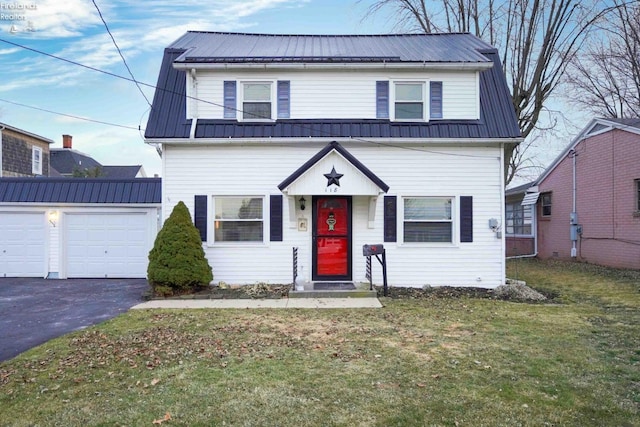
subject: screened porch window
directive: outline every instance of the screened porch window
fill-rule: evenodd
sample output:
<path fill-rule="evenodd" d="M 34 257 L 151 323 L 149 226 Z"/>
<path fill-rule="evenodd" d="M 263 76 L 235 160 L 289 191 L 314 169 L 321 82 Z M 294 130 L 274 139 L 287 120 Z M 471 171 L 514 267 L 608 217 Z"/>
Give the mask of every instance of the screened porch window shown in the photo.
<path fill-rule="evenodd" d="M 404 242 L 452 242 L 453 234 L 452 207 L 452 198 L 430 197 L 420 197 L 416 198 L 404 198 Z"/>
<path fill-rule="evenodd" d="M 214 197 L 215 211 L 214 236 L 215 242 L 263 242 L 263 237 L 264 224 L 263 217 L 263 198 L 259 197 Z"/>

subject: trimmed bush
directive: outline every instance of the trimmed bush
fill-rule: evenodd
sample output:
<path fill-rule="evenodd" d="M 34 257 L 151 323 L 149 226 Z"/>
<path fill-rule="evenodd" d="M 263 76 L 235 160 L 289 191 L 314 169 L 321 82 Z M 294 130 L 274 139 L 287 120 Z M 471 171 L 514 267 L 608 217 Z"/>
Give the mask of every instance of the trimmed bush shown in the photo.
<path fill-rule="evenodd" d="M 181 200 L 175 207 L 156 237 L 153 249 L 149 252 L 149 263 L 147 273 L 148 280 L 153 289 L 154 294 L 163 296 L 189 293 L 207 287 L 213 279 L 212 270 L 205 256 L 199 233 L 193 224 L 188 208 Z"/>

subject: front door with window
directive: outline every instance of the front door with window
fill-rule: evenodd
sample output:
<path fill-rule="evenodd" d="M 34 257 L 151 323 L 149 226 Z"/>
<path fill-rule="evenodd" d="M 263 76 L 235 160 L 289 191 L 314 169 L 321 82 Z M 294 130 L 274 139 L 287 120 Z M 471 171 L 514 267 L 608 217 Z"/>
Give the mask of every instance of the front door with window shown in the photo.
<path fill-rule="evenodd" d="M 313 268 L 312 277 L 314 281 L 323 280 L 332 281 L 351 280 L 352 275 L 351 262 L 351 197 L 314 197 L 313 202 Z"/>

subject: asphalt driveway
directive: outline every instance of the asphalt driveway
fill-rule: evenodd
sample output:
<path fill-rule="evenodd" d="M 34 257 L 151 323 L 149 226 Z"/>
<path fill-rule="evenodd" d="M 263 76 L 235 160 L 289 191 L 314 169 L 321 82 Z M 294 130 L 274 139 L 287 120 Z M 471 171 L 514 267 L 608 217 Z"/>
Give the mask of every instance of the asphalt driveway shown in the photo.
<path fill-rule="evenodd" d="M 10 359 L 29 349 L 61 335 L 96 324 L 121 314 L 142 301 L 142 293 L 149 288 L 146 279 L 89 279 L 51 280 L 35 278 L 0 278 L 0 362 Z"/>

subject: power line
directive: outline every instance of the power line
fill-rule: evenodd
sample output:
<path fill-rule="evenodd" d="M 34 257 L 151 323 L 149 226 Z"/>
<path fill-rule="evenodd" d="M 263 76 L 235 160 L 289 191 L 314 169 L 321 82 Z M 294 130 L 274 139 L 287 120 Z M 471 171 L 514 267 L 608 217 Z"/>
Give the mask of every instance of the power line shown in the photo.
<path fill-rule="evenodd" d="M 90 66 L 58 56 L 0 38 L 0 41 L 23 49 L 71 64 L 120 79 L 134 82 L 138 84 L 168 93 L 183 96 L 189 99 L 223 108 L 229 108 L 219 103 L 187 95 L 183 93 L 168 89 L 162 88 L 146 83 L 137 81 L 135 78 L 130 78 Z M 468 154 L 449 153 L 414 147 L 399 146 L 394 144 L 374 141 L 359 137 L 350 137 L 352 140 L 380 146 L 433 154 L 456 157 L 477 158 L 485 159 L 488 158 L 494 158 L 494 156 L 483 156 Z M 300 123 L 292 123 L 291 125 L 300 129 L 313 130 L 312 126 Z M 335 137 L 330 132 L 316 129 L 317 132 L 326 134 L 327 137 Z M 242 113 L 245 111 L 237 108 L 233 108 L 234 111 Z M 153 105 L 149 104 L 152 109 Z"/>
<path fill-rule="evenodd" d="M 151 108 L 151 104 L 139 85 L 126 61 L 124 56 L 116 41 L 107 24 L 95 0 L 92 0 L 93 3 L 104 25 L 106 30 L 110 37 L 123 62 L 133 81 L 140 92 L 146 101 Z"/>
<path fill-rule="evenodd" d="M 0 101 L 3 102 L 23 107 L 45 112 L 53 114 L 67 117 L 80 120 L 101 124 L 106 125 L 128 129 L 135 130 L 139 130 L 139 128 L 107 122 L 88 118 L 73 115 L 59 112 L 29 105 L 7 100 L 0 98 Z"/>

